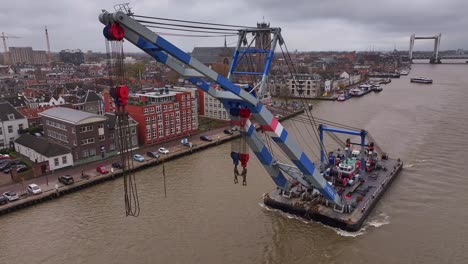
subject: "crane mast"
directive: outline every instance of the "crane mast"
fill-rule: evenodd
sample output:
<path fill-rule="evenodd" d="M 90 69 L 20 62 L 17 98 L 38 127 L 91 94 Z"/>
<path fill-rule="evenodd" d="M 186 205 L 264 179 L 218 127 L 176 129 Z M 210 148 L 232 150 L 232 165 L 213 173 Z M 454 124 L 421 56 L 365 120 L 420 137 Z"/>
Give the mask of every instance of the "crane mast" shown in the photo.
<path fill-rule="evenodd" d="M 269 70 L 277 43 L 282 44 L 281 28 L 260 29 L 267 30 L 273 35 L 272 43 L 269 49 L 241 49 L 241 44 L 246 33 L 255 32 L 255 28 L 250 28 L 239 30 L 240 34 L 237 48 L 234 54 L 229 73 L 229 78 L 235 74 L 248 74 L 261 76 L 261 81 L 254 87 L 242 87 L 235 84 L 228 78 L 224 77 L 149 29 L 126 13 L 119 11 L 112 13 L 103 10 L 99 17 L 100 22 L 107 26 L 116 24 L 123 29 L 124 38 L 160 62 L 166 65 L 205 92 L 221 101 L 233 120 L 239 118 L 238 113 L 243 113 L 244 121 L 239 124 L 243 127 L 242 133 L 250 147 L 277 186 L 284 191 L 289 191 L 291 179 L 295 179 L 307 188 L 313 188 L 319 191 L 323 197 L 337 205 L 342 205 L 342 197 L 336 193 L 334 188 L 326 181 L 314 164 L 273 114 L 262 104 L 261 99 L 265 91 Z M 262 72 L 241 72 L 236 69 L 240 57 L 246 53 L 263 53 L 267 59 Z M 268 133 L 276 144 L 288 157 L 293 164 L 283 164 L 278 162 L 264 143 L 254 124 L 250 120 L 251 116 L 262 129 Z M 216 83 L 222 90 L 215 89 L 210 83 Z"/>

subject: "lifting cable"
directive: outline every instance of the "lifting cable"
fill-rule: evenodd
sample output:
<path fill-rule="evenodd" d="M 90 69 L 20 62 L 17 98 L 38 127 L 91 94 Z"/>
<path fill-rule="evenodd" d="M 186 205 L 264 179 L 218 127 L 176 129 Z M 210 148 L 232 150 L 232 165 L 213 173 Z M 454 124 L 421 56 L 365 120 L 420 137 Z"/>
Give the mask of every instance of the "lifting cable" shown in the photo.
<path fill-rule="evenodd" d="M 312 125 L 312 128 L 316 139 L 321 148 L 326 152 L 327 152 L 323 142 L 320 141 L 318 134 L 315 128 L 316 124 L 316 123 L 311 112 L 306 105 L 303 93 L 299 93 L 300 95 L 299 99 L 300 98 L 305 112 L 308 118 L 309 123 Z M 287 49 L 285 42 L 284 43 L 288 56 L 287 58 L 282 47 L 282 45 L 280 45 L 280 47 L 282 54 L 285 59 L 286 64 L 290 73 L 294 80 L 295 75 L 297 78 L 297 71 L 292 63 L 292 60 Z M 290 64 L 291 62 L 291 67 L 293 67 L 294 71 L 290 69 Z"/>
<path fill-rule="evenodd" d="M 169 23 L 158 22 L 143 20 L 135 20 L 138 22 L 144 24 L 161 25 L 166 26 L 170 26 L 179 28 L 186 28 L 201 29 L 205 29 L 217 31 L 227 31 L 232 33 L 236 33 L 239 31 L 235 29 L 223 28 L 219 28 L 211 27 L 199 26 L 185 25 Z"/>
<path fill-rule="evenodd" d="M 140 207 L 138 194 L 134 170 L 133 157 L 133 144 L 128 112 L 124 109 L 128 101 L 128 88 L 126 85 L 126 76 L 124 66 L 123 38 L 124 34 L 122 27 L 117 23 L 111 23 L 105 27 L 103 32 L 106 39 L 106 49 L 108 61 L 110 82 L 111 86 L 109 94 L 113 97 L 116 108 L 115 113 L 117 130 L 116 143 L 118 146 L 122 167 L 122 172 L 124 180 L 124 199 L 126 216 L 132 216 L 137 217 L 140 213 Z M 116 83 L 114 86 L 114 75 Z"/>
<path fill-rule="evenodd" d="M 133 17 L 143 18 L 148 19 L 159 20 L 175 22 L 189 23 L 192 24 L 208 25 L 215 26 L 228 27 L 241 28 L 252 29 L 256 29 L 255 27 L 251 27 L 238 25 L 220 24 L 216 23 L 200 22 L 195 21 L 183 20 L 167 18 L 153 17 L 149 16 L 133 15 Z"/>

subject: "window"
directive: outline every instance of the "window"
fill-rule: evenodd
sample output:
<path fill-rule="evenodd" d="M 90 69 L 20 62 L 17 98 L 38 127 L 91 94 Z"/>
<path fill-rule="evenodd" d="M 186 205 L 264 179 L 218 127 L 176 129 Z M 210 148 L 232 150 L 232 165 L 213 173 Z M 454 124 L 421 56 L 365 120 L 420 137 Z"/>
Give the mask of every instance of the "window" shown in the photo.
<path fill-rule="evenodd" d="M 136 134 L 136 129 L 137 128 L 133 127 L 131 129 L 131 134 Z"/>
<path fill-rule="evenodd" d="M 55 166 L 59 166 L 59 159 L 57 158 L 54 159 L 54 164 Z"/>
<path fill-rule="evenodd" d="M 14 120 L 15 118 L 14 114 L 8 114 L 8 120 Z"/>
<path fill-rule="evenodd" d="M 4 140 L 2 139 L 0 139 L 0 148 L 4 148 Z"/>
<path fill-rule="evenodd" d="M 91 156 L 95 156 L 96 154 L 96 149 L 91 149 L 90 148 L 89 153 L 90 158 Z"/>
<path fill-rule="evenodd" d="M 62 162 L 63 164 L 67 164 L 67 156 L 63 156 L 62 158 Z"/>
<path fill-rule="evenodd" d="M 147 139 L 151 139 L 151 130 L 147 130 L 146 137 Z"/>
<path fill-rule="evenodd" d="M 110 151 L 114 151 L 115 149 L 115 144 L 113 143 L 112 142 L 109 146 Z"/>
<path fill-rule="evenodd" d="M 144 113 L 145 115 L 148 114 L 148 108 L 144 108 Z"/>
<path fill-rule="evenodd" d="M 93 138 L 89 138 L 81 140 L 81 145 L 91 144 L 95 142 L 95 139 Z"/>
<path fill-rule="evenodd" d="M 84 126 L 80 127 L 80 132 L 84 132 L 93 131 L 93 126 L 91 125 L 87 126 Z"/>
<path fill-rule="evenodd" d="M 114 138 L 115 136 L 115 134 L 114 133 L 110 133 L 109 136 L 110 138 Z"/>
<path fill-rule="evenodd" d="M 100 123 L 102 124 L 98 124 L 98 128 L 101 129 L 99 128 L 104 128 L 104 124 Z"/>
<path fill-rule="evenodd" d="M 146 125 L 150 124 L 150 117 L 146 117 L 145 119 Z"/>
<path fill-rule="evenodd" d="M 19 124 L 18 127 L 19 130 L 23 130 L 23 124 Z"/>
<path fill-rule="evenodd" d="M 1 126 L 0 129 L 0 135 L 3 135 L 3 130 Z"/>
<path fill-rule="evenodd" d="M 87 150 L 83 150 L 82 154 L 83 158 L 87 158 L 89 155 L 89 151 Z"/>
<path fill-rule="evenodd" d="M 13 126 L 8 126 L 8 133 L 13 133 Z"/>
<path fill-rule="evenodd" d="M 157 123 L 156 122 L 156 117 L 154 116 L 151 117 L 152 123 L 153 124 Z"/>
<path fill-rule="evenodd" d="M 104 141 L 105 140 L 105 136 L 104 135 L 100 135 L 99 138 L 100 141 Z"/>

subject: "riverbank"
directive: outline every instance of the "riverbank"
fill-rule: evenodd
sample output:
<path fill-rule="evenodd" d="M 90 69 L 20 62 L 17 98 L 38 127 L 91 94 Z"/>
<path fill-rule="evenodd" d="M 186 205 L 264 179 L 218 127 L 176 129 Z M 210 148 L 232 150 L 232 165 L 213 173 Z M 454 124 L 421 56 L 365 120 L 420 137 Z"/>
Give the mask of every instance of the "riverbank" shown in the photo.
<path fill-rule="evenodd" d="M 0 187 L 0 194 L 9 191 L 14 191 L 20 195 L 20 199 L 0 206 L 0 215 L 6 214 L 27 207 L 43 202 L 59 198 L 65 195 L 123 176 L 122 170 L 113 168 L 108 174 L 101 174 L 97 172 L 95 168 L 99 165 L 103 165 L 110 169 L 112 162 L 119 161 L 119 157 L 114 157 L 108 159 L 62 170 L 54 173 L 29 180 L 22 183 L 14 183 Z M 164 147 L 169 149 L 170 153 L 166 155 L 162 155 L 159 159 L 149 157 L 145 155 L 147 151 L 156 149 L 156 145 L 139 149 L 134 152 L 143 155 L 146 161 L 140 162 L 134 161 L 134 171 L 142 170 L 149 167 L 158 166 L 165 162 L 180 158 L 206 149 L 212 147 L 240 138 L 240 133 L 236 131 L 233 135 L 225 134 L 224 130 L 230 127 L 222 127 L 205 133 L 199 133 L 195 136 L 204 135 L 208 135 L 214 140 L 210 142 L 203 141 L 198 138 L 192 139 L 193 146 L 191 149 L 180 144 L 179 139 L 164 143 Z M 38 184 L 42 188 L 42 193 L 37 195 L 30 195 L 25 190 L 26 186 L 32 183 Z M 62 175 L 69 175 L 73 176 L 75 183 L 70 185 L 64 185 L 58 182 L 58 177 Z M 305 111 L 303 109 L 278 118 L 282 121 L 296 116 L 301 114 Z M 85 178 L 80 176 L 85 174 Z M 275 114 L 276 109 L 272 111 Z"/>

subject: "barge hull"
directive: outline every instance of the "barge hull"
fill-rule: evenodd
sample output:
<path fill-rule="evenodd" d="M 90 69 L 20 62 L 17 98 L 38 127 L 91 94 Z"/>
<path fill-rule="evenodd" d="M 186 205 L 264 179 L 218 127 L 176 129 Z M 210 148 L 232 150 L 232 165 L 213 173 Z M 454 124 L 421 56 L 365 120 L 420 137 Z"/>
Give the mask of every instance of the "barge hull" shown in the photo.
<path fill-rule="evenodd" d="M 279 190 L 274 190 L 264 196 L 264 204 L 269 207 L 280 210 L 287 213 L 299 216 L 307 220 L 311 220 L 322 223 L 326 225 L 341 229 L 346 231 L 355 232 L 360 230 L 364 222 L 372 211 L 385 192 L 401 171 L 403 166 L 402 162 L 398 160 L 392 160 L 396 163 L 394 167 L 385 172 L 383 171 L 379 172 L 379 177 L 381 178 L 378 182 L 379 188 L 373 193 L 368 195 L 362 202 L 365 203 L 360 205 L 351 213 L 337 213 L 321 204 L 319 210 L 309 211 L 304 204 L 300 203 L 300 198 L 285 198 L 281 195 Z M 325 211 L 321 209 L 326 208 Z"/>

